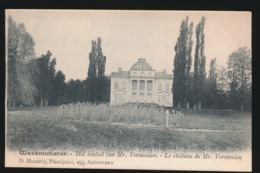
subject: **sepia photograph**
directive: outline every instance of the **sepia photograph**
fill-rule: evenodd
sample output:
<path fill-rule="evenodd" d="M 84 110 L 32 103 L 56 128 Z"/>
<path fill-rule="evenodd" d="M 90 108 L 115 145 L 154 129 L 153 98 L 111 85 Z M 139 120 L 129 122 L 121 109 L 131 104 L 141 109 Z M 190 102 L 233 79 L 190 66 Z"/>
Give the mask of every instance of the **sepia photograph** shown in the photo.
<path fill-rule="evenodd" d="M 6 39 L 6 76 L 5 153 L 5 167 L 58 168 L 93 169 L 162 170 L 238 171 L 252 171 L 252 50 L 251 46 L 252 14 L 248 11 L 214 11 L 128 10 L 59 10 L 7 9 L 5 13 Z"/>

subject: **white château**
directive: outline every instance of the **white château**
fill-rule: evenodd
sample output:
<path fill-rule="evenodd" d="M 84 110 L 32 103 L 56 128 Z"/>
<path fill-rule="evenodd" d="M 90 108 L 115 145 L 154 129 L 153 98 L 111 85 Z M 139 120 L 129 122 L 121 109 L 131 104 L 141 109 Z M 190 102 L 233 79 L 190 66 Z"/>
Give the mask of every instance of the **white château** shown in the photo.
<path fill-rule="evenodd" d="M 117 72 L 112 72 L 111 77 L 110 101 L 110 105 L 119 105 L 127 103 L 153 103 L 158 104 L 162 106 L 171 107 L 173 104 L 172 90 L 173 76 L 166 73 L 166 69 L 161 72 L 157 72 L 148 64 L 144 58 L 140 58 L 130 69 L 129 71 L 123 71 L 120 67 Z"/>

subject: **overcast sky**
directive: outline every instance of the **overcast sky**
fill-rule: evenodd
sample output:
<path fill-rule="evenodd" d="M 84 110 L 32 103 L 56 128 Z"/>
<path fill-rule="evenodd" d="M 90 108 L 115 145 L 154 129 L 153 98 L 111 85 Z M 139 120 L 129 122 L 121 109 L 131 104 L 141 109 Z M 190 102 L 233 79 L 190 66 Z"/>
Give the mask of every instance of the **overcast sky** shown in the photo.
<path fill-rule="evenodd" d="M 170 75 L 173 69 L 174 47 L 179 34 L 180 25 L 183 19 L 189 16 L 189 21 L 194 23 L 193 43 L 193 50 L 192 54 L 194 62 L 195 36 L 195 30 L 196 26 L 200 21 L 202 16 L 206 16 L 205 31 L 205 45 L 206 69 L 208 72 L 210 60 L 217 57 L 217 64 L 225 67 L 229 55 L 240 47 L 246 46 L 251 49 L 251 12 L 231 12 L 187 11 L 122 11 L 72 10 L 6 10 L 6 16 L 11 15 L 17 23 L 24 23 L 27 31 L 31 34 L 36 44 L 35 49 L 37 57 L 38 57 L 50 50 L 57 61 L 56 69 L 62 71 L 66 76 L 66 80 L 72 79 L 86 79 L 89 62 L 88 56 L 91 50 L 91 40 L 96 40 L 99 36 L 102 40 L 102 44 L 103 54 L 107 57 L 106 70 L 106 74 L 110 74 L 115 71 L 120 67 L 124 70 L 129 70 L 134 63 L 140 58 L 145 58 L 154 70 L 161 71 L 165 68 Z"/>

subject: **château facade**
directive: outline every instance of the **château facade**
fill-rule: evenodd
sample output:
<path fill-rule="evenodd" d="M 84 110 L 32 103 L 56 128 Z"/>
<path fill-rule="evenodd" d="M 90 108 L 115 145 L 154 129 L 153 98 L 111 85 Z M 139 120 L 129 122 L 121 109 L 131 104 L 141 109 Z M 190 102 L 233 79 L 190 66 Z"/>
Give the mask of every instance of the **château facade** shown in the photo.
<path fill-rule="evenodd" d="M 157 72 L 148 64 L 144 58 L 140 58 L 131 68 L 129 71 L 123 71 L 120 67 L 117 72 L 112 72 L 111 77 L 110 101 L 110 105 L 120 105 L 126 103 L 155 103 L 164 106 L 171 107 L 173 104 L 172 87 L 173 79 L 172 75 L 167 74 L 165 69 L 161 72 Z"/>

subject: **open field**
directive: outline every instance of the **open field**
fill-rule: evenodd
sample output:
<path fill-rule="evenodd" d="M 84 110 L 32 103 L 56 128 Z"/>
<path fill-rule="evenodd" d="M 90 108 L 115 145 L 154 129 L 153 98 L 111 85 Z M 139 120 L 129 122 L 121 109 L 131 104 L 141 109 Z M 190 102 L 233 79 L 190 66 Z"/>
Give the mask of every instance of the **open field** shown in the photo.
<path fill-rule="evenodd" d="M 135 118 L 135 122 L 131 119 L 113 118 L 113 122 L 109 119 L 102 119 L 88 118 L 84 114 L 76 116 L 77 112 L 74 111 L 75 116 L 58 115 L 55 107 L 46 107 L 44 108 L 26 108 L 18 110 L 9 111 L 7 115 L 7 142 L 8 148 L 13 150 L 28 149 L 46 149 L 50 150 L 55 149 L 68 149 L 72 150 L 81 149 L 105 149 L 103 150 L 117 149 L 132 150 L 130 149 L 161 150 L 176 150 L 203 151 L 207 150 L 214 151 L 227 151 L 247 149 L 251 149 L 251 113 L 245 112 L 230 111 L 210 110 L 180 110 L 185 114 L 178 116 L 169 114 L 169 131 L 165 127 L 165 116 L 163 113 L 160 119 L 156 116 L 153 121 Z M 176 125 L 182 125 L 182 130 L 178 130 Z M 204 131 L 195 131 L 203 128 Z M 110 114 L 105 112 L 103 116 Z M 223 130 L 219 132 L 213 130 Z"/>

